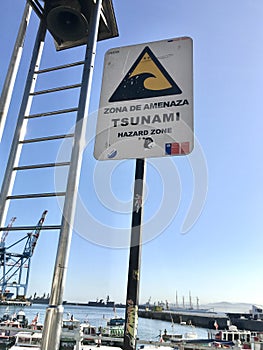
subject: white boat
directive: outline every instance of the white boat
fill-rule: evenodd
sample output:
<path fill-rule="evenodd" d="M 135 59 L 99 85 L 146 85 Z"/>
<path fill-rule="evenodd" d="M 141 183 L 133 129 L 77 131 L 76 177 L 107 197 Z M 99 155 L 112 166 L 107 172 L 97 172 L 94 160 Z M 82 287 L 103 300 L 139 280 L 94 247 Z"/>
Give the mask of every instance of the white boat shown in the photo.
<path fill-rule="evenodd" d="M 28 326 L 28 320 L 25 314 L 24 310 L 20 310 L 17 314 L 16 318 L 20 325 L 20 327 L 24 328 Z"/>
<path fill-rule="evenodd" d="M 157 343 L 159 344 L 150 344 L 140 345 L 138 349 L 139 350 L 174 350 L 175 348 L 170 346 L 162 345 L 162 343 Z"/>
<path fill-rule="evenodd" d="M 41 348 L 41 344 L 42 334 L 38 332 L 19 332 L 15 337 L 15 344 L 8 350 L 40 350 Z"/>
<path fill-rule="evenodd" d="M 13 345 L 15 340 L 15 337 L 9 333 L 12 333 L 8 330 L 4 330 L 6 331 L 0 331 L 0 348 L 5 345 L 7 348 L 7 346 L 9 347 Z"/>
<path fill-rule="evenodd" d="M 124 318 L 115 316 L 115 317 L 110 319 L 107 323 L 105 327 L 100 327 L 99 331 L 103 337 L 118 337 L 122 338 L 124 335 L 125 320 Z"/>
<path fill-rule="evenodd" d="M 62 331 L 72 331 L 76 330 L 80 328 L 80 321 L 74 318 L 73 315 L 68 319 L 63 319 L 62 324 Z"/>
<path fill-rule="evenodd" d="M 86 321 L 80 324 L 80 330 L 82 337 L 84 345 L 85 344 L 93 342 L 95 342 L 95 338 L 96 340 L 98 338 L 98 334 L 96 326 L 91 325 L 88 321 Z"/>
<path fill-rule="evenodd" d="M 251 331 L 244 330 L 240 330 L 234 325 L 230 325 L 228 329 L 224 330 L 221 330 L 215 334 L 215 340 L 225 341 L 230 342 L 241 341 L 241 343 L 249 343 L 251 340 Z"/>
<path fill-rule="evenodd" d="M 187 332 L 183 335 L 174 335 L 169 339 L 171 343 L 178 343 L 187 342 L 193 340 L 197 340 L 198 338 L 198 336 L 196 332 Z"/>

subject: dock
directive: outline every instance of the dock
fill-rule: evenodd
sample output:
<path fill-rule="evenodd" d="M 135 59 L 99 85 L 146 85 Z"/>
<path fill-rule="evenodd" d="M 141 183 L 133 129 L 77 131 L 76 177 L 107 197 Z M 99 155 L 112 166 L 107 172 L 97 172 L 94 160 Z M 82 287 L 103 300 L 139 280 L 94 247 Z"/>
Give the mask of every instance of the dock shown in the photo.
<path fill-rule="evenodd" d="M 165 310 L 161 311 L 143 310 L 139 310 L 139 317 L 144 318 L 160 320 L 179 324 L 183 322 L 187 325 L 190 325 L 202 328 L 215 329 L 215 320 L 219 329 L 227 329 L 229 324 L 235 325 L 238 329 L 243 330 L 248 330 L 252 331 L 263 332 L 263 322 L 260 320 L 256 320 L 248 318 L 248 315 L 236 313 L 219 313 L 210 311 L 206 312 L 198 312 L 198 310 L 192 311 L 194 312 L 188 311 L 175 311 Z"/>
<path fill-rule="evenodd" d="M 139 317 L 159 320 L 171 322 L 180 324 L 182 322 L 188 325 L 192 325 L 197 327 L 210 329 L 214 329 L 215 320 L 216 321 L 219 329 L 223 329 L 227 328 L 229 322 L 229 318 L 227 314 L 223 313 L 209 312 L 199 312 L 195 311 L 193 312 L 189 311 L 185 312 L 181 311 L 180 312 L 167 310 L 159 311 L 143 310 L 139 310 Z"/>
<path fill-rule="evenodd" d="M 0 306 L 19 306 L 23 307 L 27 306 L 31 306 L 33 304 L 29 301 L 25 301 L 13 300 L 1 300 L 0 302 Z"/>

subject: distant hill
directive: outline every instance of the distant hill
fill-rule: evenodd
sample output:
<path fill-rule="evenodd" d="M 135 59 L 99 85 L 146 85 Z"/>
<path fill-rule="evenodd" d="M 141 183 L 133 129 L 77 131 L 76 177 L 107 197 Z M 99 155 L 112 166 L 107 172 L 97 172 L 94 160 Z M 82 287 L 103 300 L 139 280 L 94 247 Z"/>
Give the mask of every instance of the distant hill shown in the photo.
<path fill-rule="evenodd" d="M 212 309 L 217 312 L 232 312 L 245 313 L 249 313 L 252 307 L 252 303 L 234 303 L 222 301 L 222 302 L 213 303 L 209 303 L 204 305 L 201 305 L 200 308 L 205 308 Z"/>

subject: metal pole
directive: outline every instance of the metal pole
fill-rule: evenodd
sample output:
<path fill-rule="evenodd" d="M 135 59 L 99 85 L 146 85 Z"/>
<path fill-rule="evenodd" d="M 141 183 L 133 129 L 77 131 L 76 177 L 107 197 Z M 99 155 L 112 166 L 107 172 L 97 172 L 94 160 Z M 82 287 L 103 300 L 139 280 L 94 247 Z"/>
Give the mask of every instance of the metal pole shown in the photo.
<path fill-rule="evenodd" d="M 123 350 L 136 350 L 136 345 L 138 318 L 139 292 L 140 275 L 141 257 L 141 238 L 142 228 L 141 224 L 142 218 L 142 211 L 143 185 L 144 179 L 145 159 L 136 159 L 135 181 L 134 186 L 133 208 L 131 237 L 130 244 L 130 251 L 129 264 L 127 288 L 126 307 L 125 321 L 124 342 Z"/>
<path fill-rule="evenodd" d="M 29 99 L 28 97 L 31 91 L 33 91 L 37 80 L 37 75 L 34 73 L 36 66 L 39 66 L 43 50 L 46 31 L 44 23 L 40 22 L 31 60 L 23 97 L 20 109 L 16 127 L 12 143 L 8 161 L 5 172 L 1 189 L 0 198 L 0 227 L 4 226 L 9 205 L 10 201 L 6 199 L 8 195 L 12 192 L 13 185 L 15 180 L 16 172 L 12 170 L 18 166 L 19 159 L 22 148 L 20 141 L 24 140 L 25 132 L 28 120 L 23 117 L 28 114 L 30 110 L 32 102 L 32 95 Z"/>
<path fill-rule="evenodd" d="M 76 206 L 76 201 L 82 160 L 85 143 L 85 136 L 88 112 L 90 99 L 92 79 L 96 49 L 100 15 L 102 0 L 97 0 L 93 7 L 93 11 L 91 17 L 87 47 L 81 87 L 74 140 L 69 171 L 67 187 L 61 225 L 60 235 L 54 271 L 49 304 L 46 314 L 43 332 L 41 350 L 59 350 L 63 311 L 63 298 L 70 247 Z"/>
<path fill-rule="evenodd" d="M 29 21 L 32 10 L 31 6 L 27 3 L 26 3 L 23 15 L 16 40 L 13 51 L 10 61 L 8 71 L 5 80 L 2 92 L 0 99 L 0 143 L 1 141 L 9 108 L 13 90 L 19 66 L 21 59 L 26 31 Z"/>

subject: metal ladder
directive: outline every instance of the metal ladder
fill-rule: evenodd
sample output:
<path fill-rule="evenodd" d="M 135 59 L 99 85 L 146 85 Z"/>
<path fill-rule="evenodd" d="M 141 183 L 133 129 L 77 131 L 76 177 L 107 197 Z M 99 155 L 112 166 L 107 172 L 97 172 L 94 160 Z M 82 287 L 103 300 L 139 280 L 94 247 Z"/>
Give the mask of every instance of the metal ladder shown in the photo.
<path fill-rule="evenodd" d="M 40 69 L 40 64 L 46 33 L 45 22 L 41 20 L 36 38 L 17 123 L 6 169 L 2 186 L 0 200 L 0 230 L 10 230 L 4 227 L 10 202 L 14 200 L 59 197 L 64 197 L 61 224 L 51 226 L 43 225 L 41 229 L 59 229 L 59 239 L 49 303 L 46 314 L 42 338 L 41 349 L 46 350 L 52 349 L 58 350 L 59 346 L 63 313 L 63 295 L 65 284 L 65 279 L 67 267 L 75 213 L 82 160 L 85 143 L 85 136 L 91 90 L 91 86 L 99 27 L 100 16 L 102 12 L 102 0 L 91 1 L 91 17 L 84 61 L 73 63 L 52 68 Z M 28 193 L 18 194 L 13 193 L 14 183 L 17 173 L 27 170 L 31 172 L 37 169 L 58 168 L 56 167 L 68 166 L 67 182 L 65 190 L 61 191 Z M 46 163 L 20 164 L 21 149 L 28 144 L 34 145 L 40 143 L 45 144 L 53 140 L 64 140 L 72 138 L 72 143 L 70 159 L 60 163 L 55 161 Z M 76 112 L 74 133 L 52 135 L 26 139 L 24 135 L 28 122 L 35 119 L 69 113 Z M 76 88 L 80 88 L 78 103 L 77 107 L 37 113 L 31 113 L 32 100 L 37 96 L 66 90 L 71 91 Z M 81 83 L 68 85 L 57 88 L 51 88 L 35 91 L 37 77 L 48 72 L 67 69 L 83 64 Z M 13 227 L 12 230 L 32 230 L 34 226 L 26 225 L 21 227 Z"/>

